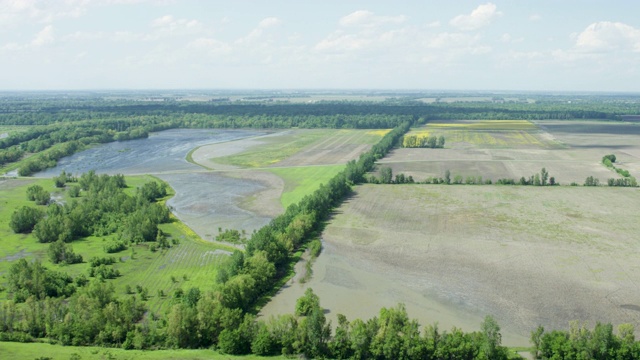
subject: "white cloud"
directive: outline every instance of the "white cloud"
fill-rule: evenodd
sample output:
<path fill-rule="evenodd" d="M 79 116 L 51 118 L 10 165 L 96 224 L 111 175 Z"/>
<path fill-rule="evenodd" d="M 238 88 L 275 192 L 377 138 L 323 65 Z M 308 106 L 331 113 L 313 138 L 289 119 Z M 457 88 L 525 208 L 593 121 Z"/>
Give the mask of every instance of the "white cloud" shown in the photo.
<path fill-rule="evenodd" d="M 429 23 L 425 26 L 428 28 L 437 28 L 441 26 L 441 22 L 440 21 L 437 21 Z"/>
<path fill-rule="evenodd" d="M 57 19 L 66 18 L 76 18 L 82 16 L 86 11 L 89 1 L 83 0 L 48 1 L 26 0 L 0 0 L 0 27 L 11 27 L 18 24 L 27 22 L 34 23 L 50 23 Z"/>
<path fill-rule="evenodd" d="M 236 43 L 240 44 L 254 42 L 263 37 L 265 33 L 269 29 L 274 27 L 280 24 L 282 22 L 277 18 L 273 17 L 269 17 L 260 21 L 257 27 L 252 30 L 248 35 L 237 40 Z"/>
<path fill-rule="evenodd" d="M 480 5 L 468 15 L 459 15 L 450 20 L 450 24 L 458 29 L 466 31 L 475 30 L 487 26 L 494 20 L 502 15 L 502 12 L 498 11 L 496 5 L 492 3 L 489 3 Z"/>
<path fill-rule="evenodd" d="M 532 21 L 539 21 L 543 18 L 538 14 L 533 14 L 529 16 L 529 20 Z"/>
<path fill-rule="evenodd" d="M 46 25 L 41 31 L 36 34 L 35 38 L 31 41 L 31 45 L 34 46 L 41 46 L 46 44 L 51 43 L 54 41 L 53 30 L 53 26 L 51 25 Z"/>
<path fill-rule="evenodd" d="M 278 25 L 282 22 L 277 18 L 275 17 L 269 17 L 264 19 L 259 23 L 259 27 L 262 28 L 266 28 Z"/>
<path fill-rule="evenodd" d="M 576 51 L 587 53 L 602 53 L 618 51 L 627 52 L 640 52 L 640 30 L 624 23 L 603 21 L 590 24 L 586 29 L 577 35 L 575 46 Z"/>
<path fill-rule="evenodd" d="M 340 19 L 340 25 L 347 27 L 353 26 L 372 27 L 378 26 L 384 24 L 399 24 L 405 22 L 407 18 L 403 15 L 393 16 L 379 16 L 369 11 L 365 10 L 358 10 Z"/>

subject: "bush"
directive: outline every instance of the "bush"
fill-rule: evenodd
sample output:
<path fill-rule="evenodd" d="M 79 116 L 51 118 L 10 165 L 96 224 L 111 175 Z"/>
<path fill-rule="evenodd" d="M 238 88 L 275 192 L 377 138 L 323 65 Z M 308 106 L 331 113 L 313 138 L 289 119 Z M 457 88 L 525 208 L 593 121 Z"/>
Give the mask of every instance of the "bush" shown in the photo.
<path fill-rule="evenodd" d="M 75 254 L 71 245 L 72 244 L 65 244 L 62 240 L 58 240 L 49 244 L 48 256 L 49 254 L 50 259 L 54 264 L 63 263 L 70 264 L 81 263 L 83 259 L 81 255 Z"/>
<path fill-rule="evenodd" d="M 315 258 L 318 257 L 321 252 L 322 247 L 322 243 L 319 239 L 315 239 L 309 243 L 309 249 L 311 257 Z"/>
<path fill-rule="evenodd" d="M 127 246 L 125 242 L 121 240 L 113 240 L 104 245 L 104 248 L 105 252 L 110 253 L 116 253 L 127 249 Z"/>
<path fill-rule="evenodd" d="M 35 201 L 37 205 L 47 205 L 50 200 L 50 194 L 46 191 L 39 185 L 33 185 L 27 188 L 27 199 L 31 201 Z"/>
<path fill-rule="evenodd" d="M 14 212 L 11 217 L 10 224 L 11 229 L 16 233 L 28 233 L 32 231 L 37 223 L 43 218 L 44 214 L 41 210 L 27 206 L 23 206 L 23 207 L 15 211 Z"/>

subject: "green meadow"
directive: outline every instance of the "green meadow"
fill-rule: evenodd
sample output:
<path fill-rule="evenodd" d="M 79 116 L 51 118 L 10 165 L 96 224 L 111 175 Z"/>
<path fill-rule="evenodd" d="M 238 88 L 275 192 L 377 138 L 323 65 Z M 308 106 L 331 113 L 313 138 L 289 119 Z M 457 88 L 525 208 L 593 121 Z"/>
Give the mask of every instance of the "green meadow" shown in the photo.
<path fill-rule="evenodd" d="M 282 205 L 285 209 L 290 205 L 299 202 L 304 196 L 312 194 L 321 184 L 326 184 L 331 178 L 344 169 L 345 165 L 328 165 L 324 166 L 311 166 L 279 168 L 272 168 L 267 170 L 284 179 L 285 185 L 284 190 L 281 196 L 281 201 Z"/>
<path fill-rule="evenodd" d="M 218 266 L 232 247 L 206 242 L 174 217 L 170 223 L 160 225 L 160 229 L 168 236 L 172 245 L 170 249 L 152 251 L 151 243 L 141 243 L 114 254 L 107 254 L 104 249 L 104 244 L 116 235 L 98 237 L 92 236 L 78 239 L 72 242 L 74 252 L 83 256 L 83 263 L 71 265 L 52 264 L 47 255 L 48 244 L 40 243 L 33 234 L 15 234 L 8 225 L 15 209 L 24 206 L 37 206 L 26 199 L 26 190 L 30 185 L 38 184 L 52 193 L 52 198 L 58 201 L 69 201 L 63 189 L 55 189 L 52 179 L 11 179 L 0 182 L 0 236 L 2 243 L 0 250 L 0 285 L 4 290 L 7 286 L 7 274 L 12 264 L 20 258 L 39 259 L 46 267 L 66 272 L 75 277 L 84 273 L 87 277 L 90 268 L 89 261 L 92 257 L 114 256 L 118 261 L 112 266 L 121 273 L 120 277 L 109 281 L 113 283 L 118 294 L 124 295 L 128 288 L 135 292 L 138 287 L 146 289 L 148 296 L 148 305 L 153 312 L 163 311 L 169 303 L 173 291 L 179 288 L 187 290 L 191 287 L 198 287 L 204 290 L 212 288 Z M 157 181 L 154 177 L 148 176 L 127 177 L 127 193 L 133 194 L 138 186 L 150 181 Z M 1 291 L 0 299 L 7 299 L 7 291 Z M 174 195 L 169 187 L 168 194 L 165 200 Z"/>
<path fill-rule="evenodd" d="M 83 347 L 52 345 L 44 343 L 24 343 L 0 342 L 0 359 L 25 360 L 30 360 L 44 358 L 48 358 L 54 360 L 70 359 L 79 360 L 161 360 L 212 360 L 241 359 L 248 360 L 265 358 L 251 355 L 245 356 L 238 356 L 222 354 L 212 350 L 207 349 L 193 350 L 156 350 L 152 351 L 132 350 L 126 350 L 114 348 L 94 347 Z M 281 359 L 284 357 L 279 356 L 277 357 L 270 357 L 270 359 Z"/>

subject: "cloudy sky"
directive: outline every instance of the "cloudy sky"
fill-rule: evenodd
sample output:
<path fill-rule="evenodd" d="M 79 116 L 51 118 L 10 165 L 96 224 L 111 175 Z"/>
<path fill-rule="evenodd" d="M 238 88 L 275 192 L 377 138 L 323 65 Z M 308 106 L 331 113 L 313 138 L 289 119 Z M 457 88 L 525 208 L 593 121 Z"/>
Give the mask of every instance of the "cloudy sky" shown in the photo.
<path fill-rule="evenodd" d="M 595 1 L 591 0 L 482 1 L 382 0 L 99 0 L 0 0 L 0 90 L 43 89 L 169 89 L 182 88 L 217 89 L 404 89 L 602 91 L 640 91 L 640 0 Z"/>

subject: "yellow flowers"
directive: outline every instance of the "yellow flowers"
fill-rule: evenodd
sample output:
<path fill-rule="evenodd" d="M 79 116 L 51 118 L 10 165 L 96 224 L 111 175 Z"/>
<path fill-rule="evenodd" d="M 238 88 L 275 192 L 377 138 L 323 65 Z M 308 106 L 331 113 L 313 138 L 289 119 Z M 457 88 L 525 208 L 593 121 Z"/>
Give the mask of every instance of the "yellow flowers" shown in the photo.
<path fill-rule="evenodd" d="M 481 120 L 477 121 L 465 121 L 446 123 L 430 123 L 426 125 L 426 128 L 433 128 L 437 129 L 440 128 L 445 129 L 450 128 L 482 130 L 533 130 L 537 129 L 536 125 L 526 120 Z"/>
<path fill-rule="evenodd" d="M 460 121 L 440 122 L 429 123 L 422 127 L 411 131 L 408 135 L 420 137 L 437 136 L 444 135 L 449 144 L 456 143 L 464 143 L 468 144 L 494 147 L 525 146 L 545 147 L 548 145 L 535 134 L 540 130 L 536 125 L 526 120 L 458 120 Z"/>
<path fill-rule="evenodd" d="M 383 129 L 379 130 L 372 130 L 367 132 L 367 135 L 374 135 L 382 137 L 391 131 L 391 129 Z"/>

